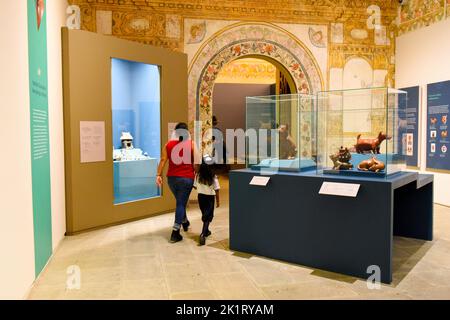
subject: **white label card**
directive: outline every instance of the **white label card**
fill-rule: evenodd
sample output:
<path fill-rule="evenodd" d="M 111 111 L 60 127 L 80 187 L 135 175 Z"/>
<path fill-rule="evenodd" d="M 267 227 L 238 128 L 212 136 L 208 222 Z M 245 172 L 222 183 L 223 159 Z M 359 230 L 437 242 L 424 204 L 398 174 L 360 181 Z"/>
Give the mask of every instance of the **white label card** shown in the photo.
<path fill-rule="evenodd" d="M 105 121 L 80 121 L 80 149 L 81 163 L 100 162 L 105 161 Z"/>
<path fill-rule="evenodd" d="M 268 183 L 270 179 L 270 177 L 256 176 L 254 176 L 250 182 L 250 185 L 261 186 L 267 186 Z"/>
<path fill-rule="evenodd" d="M 347 197 L 356 197 L 358 193 L 360 186 L 360 184 L 341 183 L 327 182 L 323 182 L 323 183 L 319 192 L 319 194 L 327 195 L 331 195 Z"/>

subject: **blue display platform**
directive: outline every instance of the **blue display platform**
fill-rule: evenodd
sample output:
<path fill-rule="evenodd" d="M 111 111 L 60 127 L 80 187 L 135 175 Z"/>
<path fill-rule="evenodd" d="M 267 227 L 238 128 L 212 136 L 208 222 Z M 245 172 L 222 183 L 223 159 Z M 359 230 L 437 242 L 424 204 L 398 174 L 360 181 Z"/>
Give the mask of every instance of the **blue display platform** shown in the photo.
<path fill-rule="evenodd" d="M 274 158 L 268 159 L 263 160 L 258 164 L 250 166 L 252 170 L 276 169 L 277 168 L 284 171 L 294 172 L 298 171 L 303 172 L 316 169 L 316 162 L 312 159 L 306 158 L 298 159 L 300 158 L 290 159 L 283 159 Z"/>
<path fill-rule="evenodd" d="M 230 172 L 230 249 L 240 251 L 367 279 L 371 274 L 367 273 L 369 267 L 377 265 L 380 269 L 382 283 L 392 282 L 393 236 L 409 237 L 431 241 L 433 237 L 433 176 L 409 172 L 401 172 L 384 178 L 325 175 L 318 175 L 313 171 L 303 173 L 281 172 L 270 176 L 270 180 L 266 187 L 249 185 L 253 177 L 262 175 L 258 171 L 246 169 Z M 318 194 L 323 182 L 331 182 L 359 184 L 360 188 L 356 198 Z"/>
<path fill-rule="evenodd" d="M 114 162 L 114 204 L 118 204 L 161 196 L 160 195 L 160 190 L 155 184 L 157 170 L 158 160 L 153 158 L 149 158 L 151 159 L 128 161 L 120 161 Z"/>
<path fill-rule="evenodd" d="M 383 162 L 387 167 L 401 163 L 406 163 L 406 157 L 402 155 L 386 154 L 380 154 L 364 153 L 366 154 L 351 153 L 352 157 L 350 162 L 353 166 L 353 169 L 345 170 L 335 170 L 331 168 L 323 170 L 325 174 L 337 174 L 347 176 L 353 176 L 366 177 L 368 176 L 382 178 L 386 177 L 386 169 L 378 172 L 377 173 L 368 171 L 364 171 L 358 170 L 358 165 L 363 161 L 368 160 L 374 157 Z"/>

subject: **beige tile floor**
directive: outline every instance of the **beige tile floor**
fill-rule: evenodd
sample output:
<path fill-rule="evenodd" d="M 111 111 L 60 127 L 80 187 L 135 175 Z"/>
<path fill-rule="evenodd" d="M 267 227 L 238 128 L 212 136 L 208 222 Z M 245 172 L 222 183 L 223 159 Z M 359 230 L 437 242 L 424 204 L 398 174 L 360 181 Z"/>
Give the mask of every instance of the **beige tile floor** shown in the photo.
<path fill-rule="evenodd" d="M 394 282 L 390 285 L 382 285 L 379 290 L 369 290 L 364 280 L 255 256 L 232 252 L 228 247 L 228 202 L 225 187 L 222 191 L 222 207 L 218 209 L 211 229 L 213 233 L 204 247 L 197 247 L 198 232 L 201 228 L 201 215 L 196 205 L 191 203 L 188 212 L 192 226 L 182 242 L 175 244 L 167 243 L 173 220 L 173 213 L 66 238 L 62 242 L 48 265 L 34 285 L 29 296 L 30 299 L 178 299 L 182 300 L 201 299 L 450 299 L 450 208 L 435 205 L 435 240 L 431 242 L 395 237 L 394 250 Z M 79 266 L 81 280 L 80 289 L 68 289 L 66 283 L 69 276 L 67 272 L 69 266 Z"/>

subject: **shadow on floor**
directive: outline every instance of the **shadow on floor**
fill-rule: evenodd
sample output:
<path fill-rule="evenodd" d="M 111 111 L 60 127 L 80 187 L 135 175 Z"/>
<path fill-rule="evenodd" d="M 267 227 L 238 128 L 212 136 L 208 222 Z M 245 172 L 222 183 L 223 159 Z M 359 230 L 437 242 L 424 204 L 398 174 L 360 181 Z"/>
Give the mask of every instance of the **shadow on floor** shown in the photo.
<path fill-rule="evenodd" d="M 395 287 L 399 285 L 402 281 L 411 271 L 422 259 L 433 245 L 433 241 L 428 241 L 416 239 L 408 238 L 394 237 L 393 254 L 393 280 L 391 286 Z"/>
<path fill-rule="evenodd" d="M 393 281 L 390 286 L 396 287 L 423 258 L 431 247 L 433 243 L 428 241 L 415 239 L 394 237 L 393 260 Z M 310 275 L 332 280 L 348 283 L 355 283 L 359 278 L 354 277 L 341 274 L 318 269 L 314 269 L 306 266 L 291 263 L 283 261 L 270 259 L 271 258 L 261 257 L 259 258 L 270 260 L 277 261 L 278 263 L 310 269 L 311 271 Z M 229 239 L 224 239 L 224 240 L 212 242 L 209 246 L 219 249 L 230 251 L 229 244 Z M 249 259 L 256 256 L 255 255 L 242 252 L 234 251 L 231 255 L 247 259 Z"/>

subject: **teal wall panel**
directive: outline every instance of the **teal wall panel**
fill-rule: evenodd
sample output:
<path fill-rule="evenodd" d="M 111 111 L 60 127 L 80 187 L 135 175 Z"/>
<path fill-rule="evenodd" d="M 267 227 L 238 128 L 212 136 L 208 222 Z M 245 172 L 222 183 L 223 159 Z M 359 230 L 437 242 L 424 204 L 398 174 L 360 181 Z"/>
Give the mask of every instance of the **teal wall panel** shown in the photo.
<path fill-rule="evenodd" d="M 44 0 L 28 0 L 28 38 L 29 72 L 30 110 L 31 150 L 32 183 L 34 240 L 35 262 L 35 276 L 39 275 L 52 253 L 51 198 L 49 144 L 48 105 L 48 81 L 47 58 L 47 38 L 46 5 Z"/>

